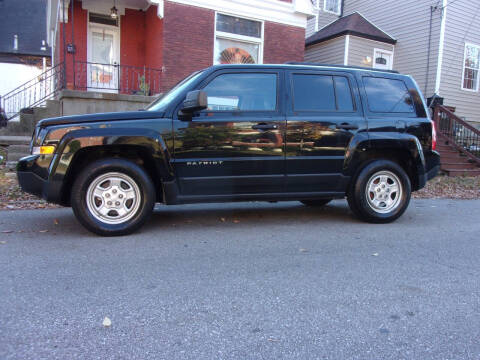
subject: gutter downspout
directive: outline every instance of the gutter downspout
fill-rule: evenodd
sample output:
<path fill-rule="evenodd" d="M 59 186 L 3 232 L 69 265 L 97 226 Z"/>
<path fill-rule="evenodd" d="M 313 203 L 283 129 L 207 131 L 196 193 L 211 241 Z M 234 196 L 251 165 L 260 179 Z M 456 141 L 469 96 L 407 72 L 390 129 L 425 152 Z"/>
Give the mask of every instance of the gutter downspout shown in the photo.
<path fill-rule="evenodd" d="M 431 51 L 431 44 L 432 30 L 433 14 L 438 8 L 438 6 L 430 6 L 430 10 L 429 29 L 428 43 L 427 58 L 427 63 L 425 79 L 425 84 L 424 95 L 428 97 L 427 93 L 429 82 L 430 63 Z"/>
<path fill-rule="evenodd" d="M 72 62 L 73 82 L 73 88 L 75 91 L 76 86 L 75 85 L 75 55 L 76 51 L 74 39 L 74 12 L 75 0 L 71 0 L 71 40 L 73 49 L 72 56 Z"/>
<path fill-rule="evenodd" d="M 445 36 L 445 27 L 447 12 L 446 6 L 448 5 L 448 0 L 443 0 L 442 8 L 442 12 L 441 17 L 442 15 L 440 31 L 439 50 L 437 66 L 436 80 L 435 85 L 435 94 L 440 95 L 440 90 L 441 76 L 443 61 L 444 44 Z"/>
<path fill-rule="evenodd" d="M 347 66 L 348 64 L 349 53 L 349 49 L 350 35 L 346 35 L 345 39 L 344 56 L 344 65 Z"/>

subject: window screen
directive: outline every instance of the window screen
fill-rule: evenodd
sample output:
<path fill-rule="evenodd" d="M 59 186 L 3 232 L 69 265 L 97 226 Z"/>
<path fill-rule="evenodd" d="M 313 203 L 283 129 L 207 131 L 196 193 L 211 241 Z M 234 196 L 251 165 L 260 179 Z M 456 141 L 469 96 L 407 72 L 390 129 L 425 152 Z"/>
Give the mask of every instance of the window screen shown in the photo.
<path fill-rule="evenodd" d="M 353 102 L 349 83 L 347 78 L 340 76 L 334 76 L 310 74 L 293 74 L 294 109 L 297 111 L 354 111 Z"/>
<path fill-rule="evenodd" d="M 382 112 L 386 113 L 390 112 L 394 113 L 409 112 L 414 112 L 413 102 L 409 92 L 404 82 L 400 80 L 371 77 L 364 77 L 363 79 L 367 96 L 369 109 L 373 112 Z"/>
<path fill-rule="evenodd" d="M 205 86 L 203 90 L 207 93 L 208 99 L 208 110 L 239 111 L 272 111 L 276 109 L 277 99 L 277 74 L 255 73 L 236 73 L 234 74 L 223 74 L 218 76 Z"/>

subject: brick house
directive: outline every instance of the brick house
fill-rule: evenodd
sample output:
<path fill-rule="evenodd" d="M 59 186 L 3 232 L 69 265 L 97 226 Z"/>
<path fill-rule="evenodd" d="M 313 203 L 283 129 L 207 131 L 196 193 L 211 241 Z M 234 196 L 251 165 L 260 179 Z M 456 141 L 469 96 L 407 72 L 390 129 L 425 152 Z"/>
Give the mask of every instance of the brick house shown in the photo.
<path fill-rule="evenodd" d="M 310 0 L 219 0 L 215 1 L 197 0 L 49 0 L 47 7 L 47 32 L 52 51 L 53 64 L 64 64 L 65 88 L 75 90 L 87 90 L 114 93 L 152 95 L 164 92 L 193 71 L 219 63 L 278 63 L 303 60 L 305 32 L 307 17 L 314 13 Z"/>

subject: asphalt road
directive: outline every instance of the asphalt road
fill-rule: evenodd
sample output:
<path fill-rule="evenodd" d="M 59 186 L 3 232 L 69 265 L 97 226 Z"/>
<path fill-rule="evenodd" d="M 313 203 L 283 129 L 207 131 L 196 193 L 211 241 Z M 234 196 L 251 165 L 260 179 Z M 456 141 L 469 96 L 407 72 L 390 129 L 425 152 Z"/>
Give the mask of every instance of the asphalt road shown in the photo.
<path fill-rule="evenodd" d="M 144 229 L 135 235 L 118 238 L 101 238 L 88 233 L 77 223 L 69 209 L 0 212 L 0 359 L 369 359 L 480 359 L 480 201 L 415 200 L 402 218 L 390 225 L 374 225 L 362 223 L 352 218 L 344 201 L 336 201 L 322 209 L 305 208 L 297 202 L 220 204 L 160 207 Z M 111 327 L 101 325 L 105 316 L 111 319 Z"/>

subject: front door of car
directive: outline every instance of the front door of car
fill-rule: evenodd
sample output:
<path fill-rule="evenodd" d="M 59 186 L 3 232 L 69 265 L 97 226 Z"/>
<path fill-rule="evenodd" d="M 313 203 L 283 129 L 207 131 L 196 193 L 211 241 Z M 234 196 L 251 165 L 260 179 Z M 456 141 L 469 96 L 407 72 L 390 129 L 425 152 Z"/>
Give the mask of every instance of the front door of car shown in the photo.
<path fill-rule="evenodd" d="M 208 109 L 194 114 L 190 121 L 174 120 L 174 166 L 182 195 L 201 196 L 218 195 L 271 193 L 283 191 L 285 175 L 284 137 L 286 125 L 283 104 L 279 95 L 283 86 L 283 72 L 272 70 L 218 70 L 197 87 L 206 92 L 208 97 Z"/>
<path fill-rule="evenodd" d="M 355 78 L 346 72 L 306 71 L 289 71 L 286 75 L 288 79 L 290 99 L 287 105 L 286 162 L 287 183 L 286 188 L 288 192 L 335 192 L 343 190 L 346 180 L 342 174 L 347 148 L 354 135 L 360 131 L 366 131 L 366 123 L 362 112 L 358 89 Z"/>

